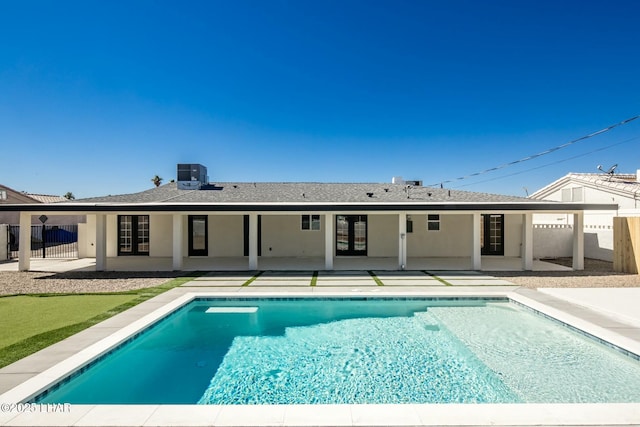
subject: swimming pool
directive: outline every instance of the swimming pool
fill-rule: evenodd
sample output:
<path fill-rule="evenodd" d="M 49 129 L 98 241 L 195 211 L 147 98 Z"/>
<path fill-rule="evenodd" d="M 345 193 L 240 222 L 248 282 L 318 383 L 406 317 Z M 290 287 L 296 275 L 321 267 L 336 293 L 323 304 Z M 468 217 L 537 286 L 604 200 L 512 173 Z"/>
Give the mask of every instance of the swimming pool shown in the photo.
<path fill-rule="evenodd" d="M 39 403 L 61 402 L 75 404 L 335 404 L 478 403 L 557 403 L 640 402 L 640 363 L 637 356 L 587 337 L 561 323 L 544 317 L 506 298 L 400 298 L 358 297 L 354 298 L 198 298 L 172 312 L 164 318 L 34 398 Z"/>

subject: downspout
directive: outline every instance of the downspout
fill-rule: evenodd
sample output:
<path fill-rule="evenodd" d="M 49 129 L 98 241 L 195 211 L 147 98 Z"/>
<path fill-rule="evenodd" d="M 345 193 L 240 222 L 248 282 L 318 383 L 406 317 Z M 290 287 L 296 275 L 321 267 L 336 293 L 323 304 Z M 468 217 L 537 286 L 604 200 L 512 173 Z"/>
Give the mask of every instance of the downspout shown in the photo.
<path fill-rule="evenodd" d="M 405 258 L 404 257 L 404 240 L 406 236 L 406 234 L 405 233 L 401 233 L 400 235 L 402 243 L 401 246 L 400 251 L 401 249 L 401 258 L 402 262 L 401 266 L 401 270 L 405 270 L 406 268 L 406 266 L 404 262 Z"/>

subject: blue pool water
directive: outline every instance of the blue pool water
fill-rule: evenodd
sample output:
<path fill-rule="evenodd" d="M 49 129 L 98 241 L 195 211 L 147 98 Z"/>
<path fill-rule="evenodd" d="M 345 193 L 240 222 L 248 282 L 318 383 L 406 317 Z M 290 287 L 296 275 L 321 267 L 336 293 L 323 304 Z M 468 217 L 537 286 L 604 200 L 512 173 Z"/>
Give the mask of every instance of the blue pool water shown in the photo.
<path fill-rule="evenodd" d="M 378 403 L 451 403 L 640 402 L 640 361 L 506 300 L 460 299 L 361 299 L 206 299 L 194 301 L 87 368 L 37 398 L 38 402 L 83 404 L 299 404 Z"/>

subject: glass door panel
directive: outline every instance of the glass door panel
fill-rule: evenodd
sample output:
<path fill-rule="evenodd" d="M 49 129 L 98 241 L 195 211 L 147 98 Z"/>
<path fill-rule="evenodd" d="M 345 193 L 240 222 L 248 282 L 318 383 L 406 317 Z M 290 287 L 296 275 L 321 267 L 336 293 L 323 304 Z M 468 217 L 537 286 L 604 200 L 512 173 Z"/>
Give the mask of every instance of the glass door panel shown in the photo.
<path fill-rule="evenodd" d="M 354 251 L 361 253 L 364 252 L 366 255 L 367 245 L 367 226 L 366 217 L 360 216 L 353 222 L 354 234 Z"/>
<path fill-rule="evenodd" d="M 336 247 L 337 253 L 344 252 L 348 251 L 349 245 L 349 225 L 346 216 L 338 215 L 336 217 Z"/>
<path fill-rule="evenodd" d="M 367 215 L 336 215 L 336 255 L 367 256 Z"/>
<path fill-rule="evenodd" d="M 504 215 L 494 214 L 483 214 L 481 217 L 481 255 L 504 255 Z"/>
<path fill-rule="evenodd" d="M 189 217 L 189 256 L 208 256 L 208 217 L 205 215 L 193 215 Z"/>
<path fill-rule="evenodd" d="M 123 215 L 119 217 L 119 247 L 118 249 L 120 254 L 131 254 L 133 251 L 133 245 L 132 238 L 133 228 L 132 215 Z"/>
<path fill-rule="evenodd" d="M 143 215 L 139 215 L 137 223 L 137 252 L 140 254 L 149 253 L 149 216 Z"/>

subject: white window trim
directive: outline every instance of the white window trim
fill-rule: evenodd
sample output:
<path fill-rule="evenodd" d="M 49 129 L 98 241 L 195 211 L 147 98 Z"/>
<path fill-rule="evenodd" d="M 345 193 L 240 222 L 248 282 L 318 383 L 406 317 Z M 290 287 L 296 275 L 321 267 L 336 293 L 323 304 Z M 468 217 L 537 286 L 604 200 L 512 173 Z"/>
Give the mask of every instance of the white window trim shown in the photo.
<path fill-rule="evenodd" d="M 584 202 L 585 195 L 584 186 L 575 186 L 573 187 L 566 187 L 561 190 L 561 196 L 560 198 L 562 202 Z"/>
<path fill-rule="evenodd" d="M 426 227 L 428 232 L 439 232 L 441 229 L 441 218 L 439 214 L 427 214 L 427 227 Z M 430 229 L 429 225 L 431 224 L 437 224 L 437 229 Z M 430 215 L 435 216 L 437 216 L 437 219 L 430 219 L 429 217 Z"/>
<path fill-rule="evenodd" d="M 301 231 L 319 231 L 321 230 L 321 226 L 320 215 L 318 214 L 309 214 L 305 215 L 301 215 L 300 223 L 300 227 Z M 308 216 L 308 220 L 309 228 L 304 228 L 303 225 L 303 218 Z M 316 221 L 314 221 L 314 217 L 318 217 Z M 317 224 L 317 228 L 314 228 L 314 224 Z"/>

